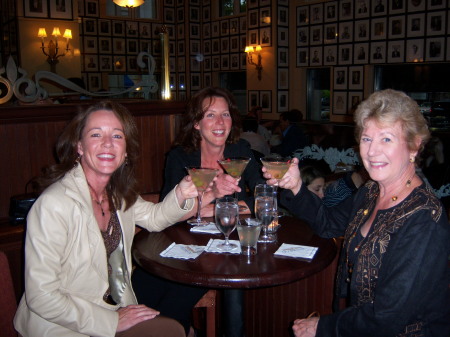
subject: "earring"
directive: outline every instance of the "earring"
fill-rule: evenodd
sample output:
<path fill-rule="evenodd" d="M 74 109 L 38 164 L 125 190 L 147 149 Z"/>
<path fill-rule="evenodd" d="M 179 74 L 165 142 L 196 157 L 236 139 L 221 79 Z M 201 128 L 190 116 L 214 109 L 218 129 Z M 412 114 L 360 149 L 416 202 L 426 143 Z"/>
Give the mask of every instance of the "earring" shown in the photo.
<path fill-rule="evenodd" d="M 415 161 L 415 157 L 413 156 L 414 157 L 410 157 L 409 161 L 412 163 L 416 162 Z"/>
<path fill-rule="evenodd" d="M 74 166 L 76 166 L 80 163 L 81 159 L 81 156 L 78 152 L 77 158 L 75 160 Z"/>

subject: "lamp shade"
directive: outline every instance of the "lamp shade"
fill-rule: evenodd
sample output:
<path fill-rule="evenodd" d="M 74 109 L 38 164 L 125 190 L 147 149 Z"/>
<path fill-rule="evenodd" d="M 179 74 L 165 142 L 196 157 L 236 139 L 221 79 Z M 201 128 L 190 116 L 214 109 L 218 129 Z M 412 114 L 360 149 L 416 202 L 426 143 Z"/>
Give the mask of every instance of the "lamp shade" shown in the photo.
<path fill-rule="evenodd" d="M 72 39 L 72 34 L 71 29 L 65 29 L 65 31 L 63 37 L 67 39 Z"/>
<path fill-rule="evenodd" d="M 144 0 L 112 0 L 114 1 L 112 2 L 121 7 L 137 7 L 143 4 L 144 2 Z"/>
<path fill-rule="evenodd" d="M 263 48 L 259 45 L 257 45 L 256 48 L 256 52 L 260 52 L 262 49 Z"/>
<path fill-rule="evenodd" d="M 45 28 L 39 28 L 38 35 L 39 38 L 43 38 L 47 37 L 47 34 Z"/>
<path fill-rule="evenodd" d="M 53 36 L 57 37 L 61 36 L 61 34 L 59 28 L 60 27 L 54 27 L 52 34 Z"/>
<path fill-rule="evenodd" d="M 254 52 L 254 47 L 252 46 L 246 46 L 245 48 L 245 52 L 248 53 Z"/>

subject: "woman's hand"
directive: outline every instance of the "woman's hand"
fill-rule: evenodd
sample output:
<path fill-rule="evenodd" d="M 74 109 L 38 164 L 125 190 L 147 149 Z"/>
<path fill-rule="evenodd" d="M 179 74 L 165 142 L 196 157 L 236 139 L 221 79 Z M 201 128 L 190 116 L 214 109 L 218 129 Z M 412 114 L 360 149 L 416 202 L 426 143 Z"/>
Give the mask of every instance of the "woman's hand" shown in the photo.
<path fill-rule="evenodd" d="M 270 185 L 276 185 L 278 181 L 278 186 L 282 188 L 291 190 L 294 195 L 298 193 L 301 187 L 302 183 L 300 172 L 298 165 L 298 158 L 292 158 L 290 166 L 288 170 L 280 181 L 275 180 L 263 165 L 262 170 L 263 174 L 266 179 L 268 179 L 267 182 Z"/>
<path fill-rule="evenodd" d="M 160 312 L 143 305 L 129 305 L 129 306 L 121 308 L 117 310 L 119 317 L 118 325 L 116 331 L 117 332 L 121 332 L 127 330 L 132 327 L 144 321 L 155 318 Z"/>
<path fill-rule="evenodd" d="M 295 337 L 315 337 L 318 323 L 319 319 L 318 317 L 313 317 L 311 318 L 303 319 L 299 319 L 295 320 L 292 328 L 294 333 Z"/>
<path fill-rule="evenodd" d="M 215 198 L 220 198 L 225 196 L 226 195 L 231 195 L 235 192 L 240 192 L 241 190 L 242 189 L 238 186 L 239 182 L 238 180 L 225 173 L 220 173 L 216 178 L 214 185 L 212 190 Z"/>
<path fill-rule="evenodd" d="M 197 189 L 193 182 L 192 183 L 192 178 L 188 175 L 187 174 L 180 182 L 177 186 L 176 190 L 176 194 L 179 204 L 180 202 L 180 208 L 184 203 L 187 198 L 188 199 L 197 197 L 198 193 Z"/>

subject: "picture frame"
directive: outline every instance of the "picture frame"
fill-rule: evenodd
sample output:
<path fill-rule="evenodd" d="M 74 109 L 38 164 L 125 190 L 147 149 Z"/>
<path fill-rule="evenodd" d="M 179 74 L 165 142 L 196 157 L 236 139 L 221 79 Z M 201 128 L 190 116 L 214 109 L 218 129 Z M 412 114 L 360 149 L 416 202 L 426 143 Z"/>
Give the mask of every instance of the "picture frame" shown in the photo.
<path fill-rule="evenodd" d="M 370 11 L 370 4 L 369 0 L 355 0 L 355 18 L 358 19 L 365 18 L 369 17 Z"/>
<path fill-rule="evenodd" d="M 298 27 L 297 30 L 297 46 L 308 46 L 309 44 L 309 27 Z"/>
<path fill-rule="evenodd" d="M 408 0 L 408 6 L 407 8 L 409 14 L 409 12 L 413 12 L 424 11 L 425 9 L 426 1 L 424 0 L 419 1 L 415 0 Z"/>
<path fill-rule="evenodd" d="M 220 35 L 220 31 L 219 22 L 217 21 L 213 21 L 211 24 L 211 33 L 212 37 L 218 37 Z"/>
<path fill-rule="evenodd" d="M 402 16 L 393 16 L 389 17 L 389 39 L 397 39 L 404 38 L 405 36 L 405 17 L 404 15 Z"/>
<path fill-rule="evenodd" d="M 260 40 L 259 45 L 260 43 L 261 47 L 271 46 L 272 42 L 271 41 L 271 28 L 269 27 L 265 28 L 261 28 L 260 31 Z"/>
<path fill-rule="evenodd" d="M 240 35 L 240 49 L 241 51 L 245 51 L 245 47 L 247 46 L 247 39 L 246 35 Z"/>
<path fill-rule="evenodd" d="M 220 40 L 220 53 L 225 53 L 229 52 L 230 48 L 230 41 L 228 37 L 222 37 Z"/>
<path fill-rule="evenodd" d="M 406 5 L 406 1 L 404 0 L 392 0 L 390 1 L 389 2 L 389 14 L 392 15 L 398 14 L 405 13 Z"/>
<path fill-rule="evenodd" d="M 364 41 L 368 41 L 369 39 L 369 20 L 357 20 L 356 22 L 355 20 L 354 39 L 355 42 Z"/>
<path fill-rule="evenodd" d="M 190 68 L 191 72 L 200 72 L 200 64 L 199 59 L 195 56 L 191 56 L 190 59 Z"/>
<path fill-rule="evenodd" d="M 341 92 L 337 91 L 334 91 L 332 95 L 333 95 L 333 101 L 332 114 L 337 115 L 345 115 L 347 112 L 347 92 L 345 91 Z"/>
<path fill-rule="evenodd" d="M 247 3 L 247 7 L 249 8 L 253 8 L 258 7 L 258 0 L 248 0 Z"/>
<path fill-rule="evenodd" d="M 261 91 L 260 92 L 260 99 L 259 106 L 261 106 L 262 110 L 262 112 L 271 112 L 272 108 L 272 91 L 270 90 L 263 90 Z"/>
<path fill-rule="evenodd" d="M 296 17 L 297 21 L 297 25 L 303 26 L 309 24 L 309 6 L 301 6 L 297 7 Z"/>
<path fill-rule="evenodd" d="M 416 14 L 408 15 L 407 20 L 407 37 L 415 37 L 424 36 L 425 34 L 425 14 L 423 13 L 418 13 L 420 14 Z"/>
<path fill-rule="evenodd" d="M 431 10 L 444 9 L 446 5 L 446 0 L 427 0 L 427 10 Z"/>
<path fill-rule="evenodd" d="M 231 19 L 229 23 L 230 23 L 229 33 L 232 35 L 237 34 L 239 34 L 239 22 L 238 18 L 235 18 Z"/>
<path fill-rule="evenodd" d="M 125 54 L 126 52 L 126 50 L 125 39 L 121 38 L 113 38 L 113 54 Z"/>
<path fill-rule="evenodd" d="M 137 57 L 135 56 L 127 56 L 127 72 L 138 72 L 139 69 L 137 63 Z"/>
<path fill-rule="evenodd" d="M 112 71 L 112 57 L 109 55 L 100 55 L 100 71 L 104 71 L 108 72 Z"/>
<path fill-rule="evenodd" d="M 200 38 L 200 25 L 195 23 L 191 23 L 190 26 L 190 38 Z"/>
<path fill-rule="evenodd" d="M 190 77 L 191 79 L 191 90 L 199 90 L 201 86 L 201 82 L 200 73 L 192 73 Z"/>
<path fill-rule="evenodd" d="M 186 80 L 186 74 L 184 73 L 178 73 L 178 87 L 180 91 L 182 91 L 186 90 L 186 83 L 185 78 Z"/>
<path fill-rule="evenodd" d="M 142 52 L 146 52 L 150 54 L 151 54 L 151 44 L 150 40 L 141 40 L 140 43 L 140 51 Z"/>
<path fill-rule="evenodd" d="M 372 16 L 383 16 L 387 14 L 387 1 L 385 0 L 373 0 L 372 3 L 372 8 L 371 12 Z"/>
<path fill-rule="evenodd" d="M 310 47 L 311 58 L 310 61 L 310 66 L 321 66 L 322 64 L 322 48 L 321 46 L 319 47 Z"/>
<path fill-rule="evenodd" d="M 232 53 L 234 54 L 230 54 L 230 69 L 233 70 L 238 70 L 239 68 L 240 61 L 239 58 L 239 54 L 237 53 Z"/>
<path fill-rule="evenodd" d="M 351 66 L 353 67 L 349 67 L 349 71 L 348 82 L 349 80 L 348 86 L 349 90 L 363 90 L 364 80 L 364 67 L 362 66 Z"/>
<path fill-rule="evenodd" d="M 211 36 L 211 25 L 208 23 L 206 23 L 202 25 L 203 34 L 203 38 L 205 39 L 209 39 Z"/>
<path fill-rule="evenodd" d="M 182 8 L 177 8 L 177 23 L 180 23 L 184 22 L 185 18 L 185 12 L 184 7 Z"/>
<path fill-rule="evenodd" d="M 220 48 L 220 39 L 218 38 L 216 39 L 212 39 L 212 54 L 219 54 Z"/>
<path fill-rule="evenodd" d="M 288 95 L 289 95 L 288 91 L 278 91 L 277 98 L 277 112 L 279 113 L 283 112 L 288 111 L 289 105 Z"/>
<path fill-rule="evenodd" d="M 115 55 L 113 58 L 113 71 L 118 72 L 126 72 L 126 57 L 122 55 L 121 56 Z"/>
<path fill-rule="evenodd" d="M 246 53 L 241 53 L 240 56 L 240 69 L 242 70 L 246 70 L 247 68 L 247 57 Z"/>
<path fill-rule="evenodd" d="M 259 26 L 259 13 L 258 9 L 254 9 L 252 10 L 248 10 L 248 27 L 249 29 L 256 28 Z"/>
<path fill-rule="evenodd" d="M 289 43 L 289 29 L 284 27 L 278 27 L 278 36 L 277 40 L 278 46 L 285 46 L 287 47 Z"/>
<path fill-rule="evenodd" d="M 338 29 L 337 28 L 337 23 L 331 23 L 333 24 L 328 24 L 324 25 L 324 44 L 332 44 L 337 43 L 337 33 Z"/>
<path fill-rule="evenodd" d="M 186 48 L 185 47 L 185 41 L 183 40 L 179 40 L 181 41 L 177 41 L 177 55 L 180 56 L 185 55 Z"/>
<path fill-rule="evenodd" d="M 314 26 L 310 26 L 310 45 L 318 45 L 322 44 L 323 38 L 323 25 L 316 25 Z"/>
<path fill-rule="evenodd" d="M 259 91 L 255 90 L 249 90 L 248 93 L 248 111 L 249 111 L 254 107 L 259 106 Z"/>
<path fill-rule="evenodd" d="M 84 69 L 85 71 L 89 71 L 98 72 L 98 57 L 97 55 L 87 54 L 85 55 L 84 56 Z"/>
<path fill-rule="evenodd" d="M 90 92 L 96 92 L 100 90 L 102 88 L 101 73 L 88 73 L 88 87 Z"/>
<path fill-rule="evenodd" d="M 346 90 L 347 88 L 347 80 L 348 68 L 346 67 L 334 67 L 333 84 L 334 82 L 333 89 L 336 90 Z"/>
<path fill-rule="evenodd" d="M 126 21 L 126 36 L 129 37 L 137 37 L 138 35 L 138 22 L 128 21 Z"/>
<path fill-rule="evenodd" d="M 369 43 L 357 43 L 359 44 L 354 44 L 354 64 L 368 64 L 369 58 Z"/>
<path fill-rule="evenodd" d="M 394 41 L 388 41 L 388 58 L 387 56 L 388 63 L 393 63 L 404 62 L 404 50 L 405 45 L 404 40 L 398 40 Z"/>
<path fill-rule="evenodd" d="M 278 9 L 278 16 L 277 14 L 278 20 L 278 25 L 281 26 L 288 26 L 289 12 L 288 8 L 279 6 Z"/>
<path fill-rule="evenodd" d="M 150 23 L 143 22 L 139 22 L 139 38 L 150 38 L 151 32 L 151 27 Z"/>
<path fill-rule="evenodd" d="M 200 40 L 190 40 L 190 54 L 192 55 L 196 55 L 200 53 Z"/>
<path fill-rule="evenodd" d="M 192 22 L 200 22 L 200 16 L 199 7 L 194 6 L 190 6 L 189 9 L 189 21 Z"/>
<path fill-rule="evenodd" d="M 203 76 L 203 82 L 205 87 L 208 87 L 212 86 L 212 77 L 211 73 L 204 73 Z"/>
<path fill-rule="evenodd" d="M 352 20 L 353 18 L 353 0 L 342 0 L 340 1 L 339 2 L 340 6 L 339 11 L 339 19 L 342 20 Z"/>
<path fill-rule="evenodd" d="M 409 62 L 422 62 L 424 59 L 424 40 L 422 39 L 413 39 L 411 40 L 407 40 L 406 51 L 406 61 Z"/>
<path fill-rule="evenodd" d="M 112 32 L 113 37 L 120 37 L 125 36 L 125 22 L 120 20 L 116 20 L 112 21 Z"/>
<path fill-rule="evenodd" d="M 221 20 L 220 23 L 220 35 L 223 36 L 230 34 L 229 33 L 229 20 Z"/>
<path fill-rule="evenodd" d="M 376 18 L 371 20 L 371 26 L 372 24 L 371 31 L 371 40 L 381 40 L 386 39 L 387 34 L 386 33 L 386 18 Z"/>
<path fill-rule="evenodd" d="M 205 23 L 209 22 L 211 19 L 211 6 L 204 6 L 202 9 L 202 22 Z"/>
<path fill-rule="evenodd" d="M 444 59 L 445 47 L 445 38 L 443 37 L 440 37 L 436 38 L 427 38 L 426 43 L 426 56 L 425 61 L 429 62 L 430 61 L 434 62 L 439 61 L 443 61 Z"/>
<path fill-rule="evenodd" d="M 51 0 L 49 1 L 50 17 L 52 19 L 61 19 L 72 20 L 73 16 L 73 11 L 72 0 Z M 97 11 L 97 17 L 98 15 L 98 3 L 96 3 Z M 96 2 L 91 2 L 94 3 Z"/>
<path fill-rule="evenodd" d="M 342 43 L 348 43 L 353 41 L 353 22 L 349 21 L 345 22 L 341 22 L 339 25 L 339 42 Z"/>
<path fill-rule="evenodd" d="M 319 24 L 323 22 L 323 3 L 319 3 L 310 6 L 310 24 Z"/>
<path fill-rule="evenodd" d="M 285 47 L 282 47 L 278 48 L 278 67 L 287 67 L 289 66 L 289 62 L 288 58 L 289 54 L 289 49 Z"/>
<path fill-rule="evenodd" d="M 239 18 L 240 34 L 241 32 L 241 34 L 246 32 L 247 30 L 247 17 L 245 16 L 243 16 Z"/>
<path fill-rule="evenodd" d="M 164 11 L 163 16 L 165 22 L 167 22 L 171 23 L 175 22 L 175 12 L 174 8 L 166 7 L 164 7 Z M 190 20 L 193 21 L 195 20 Z"/>
<path fill-rule="evenodd" d="M 101 19 L 99 20 L 98 21 L 98 34 L 101 36 L 110 36 L 112 35 L 111 26 L 111 21 L 106 19 Z"/>
<path fill-rule="evenodd" d="M 99 52 L 102 54 L 111 54 L 112 52 L 112 42 L 111 38 L 105 37 L 99 37 Z M 87 40 L 86 38 L 85 41 Z"/>
<path fill-rule="evenodd" d="M 371 63 L 385 63 L 386 59 L 386 43 L 384 42 L 373 42 L 375 43 L 371 43 L 370 60 Z"/>
<path fill-rule="evenodd" d="M 239 40 L 239 36 L 231 36 L 230 39 L 230 52 L 239 52 L 240 48 Z"/>
<path fill-rule="evenodd" d="M 271 7 L 263 7 L 265 8 L 260 8 L 259 13 L 259 26 L 270 26 L 271 22 Z"/>
<path fill-rule="evenodd" d="M 36 1 L 24 0 L 23 5 L 23 16 L 30 18 L 48 18 L 48 4 L 47 0 L 40 0 Z"/>
<path fill-rule="evenodd" d="M 186 69 L 186 59 L 183 55 L 183 57 L 178 57 L 177 60 L 177 67 L 179 72 L 184 72 Z"/>
<path fill-rule="evenodd" d="M 278 79 L 277 77 L 278 85 L 278 89 L 286 89 L 286 91 L 289 87 L 289 69 L 287 68 L 278 68 Z"/>
<path fill-rule="evenodd" d="M 86 36 L 84 39 L 84 53 L 98 53 L 97 38 L 96 36 Z"/>
<path fill-rule="evenodd" d="M 353 44 L 340 44 L 338 50 L 338 64 L 341 65 L 347 65 L 352 64 L 353 48 Z"/>
<path fill-rule="evenodd" d="M 332 2 L 327 2 L 323 5 L 325 6 L 324 13 L 324 22 L 326 23 L 333 22 L 337 21 L 338 6 L 338 2 L 336 1 L 330 1 Z"/>
<path fill-rule="evenodd" d="M 327 46 L 324 46 L 323 60 L 323 64 L 326 65 L 336 65 L 337 63 L 337 45 L 331 45 Z"/>
<path fill-rule="evenodd" d="M 445 14 L 447 14 L 443 11 L 439 11 L 441 12 L 433 12 L 427 13 L 427 26 L 426 35 L 429 36 L 441 35 L 445 34 Z"/>
<path fill-rule="evenodd" d="M 94 17 L 98 17 L 99 15 L 99 4 L 98 0 L 85 0 L 85 16 Z M 83 4 L 79 4 L 79 6 L 81 5 Z"/>
<path fill-rule="evenodd" d="M 83 31 L 85 35 L 97 35 L 97 24 L 96 19 L 88 18 L 84 18 L 83 21 Z"/>
<path fill-rule="evenodd" d="M 161 56 L 162 52 L 162 45 L 160 40 L 152 40 L 152 53 L 155 58 L 155 60 L 158 58 L 154 56 Z"/>
<path fill-rule="evenodd" d="M 206 71 L 211 71 L 212 68 L 211 63 L 212 63 L 211 61 L 211 57 L 207 56 L 205 58 L 204 56 L 203 66 L 203 70 Z"/>
<path fill-rule="evenodd" d="M 352 91 L 348 93 L 348 107 L 349 105 L 348 113 L 351 115 L 353 115 L 357 108 L 360 103 L 362 102 L 363 98 L 363 92 L 361 91 Z"/>
<path fill-rule="evenodd" d="M 178 40 L 183 40 L 185 36 L 185 30 L 184 25 L 177 25 L 177 36 Z"/>
<path fill-rule="evenodd" d="M 137 55 L 139 51 L 138 45 L 139 47 L 138 40 L 136 39 L 128 39 L 126 40 L 127 46 L 127 54 Z"/>
<path fill-rule="evenodd" d="M 301 47 L 303 48 L 297 48 L 296 55 L 296 66 L 299 67 L 308 66 L 309 62 L 309 48 L 305 47 Z"/>
<path fill-rule="evenodd" d="M 220 64 L 220 69 L 223 70 L 229 70 L 230 68 L 230 59 L 228 54 L 224 55 L 221 55 L 220 58 L 221 66 Z"/>

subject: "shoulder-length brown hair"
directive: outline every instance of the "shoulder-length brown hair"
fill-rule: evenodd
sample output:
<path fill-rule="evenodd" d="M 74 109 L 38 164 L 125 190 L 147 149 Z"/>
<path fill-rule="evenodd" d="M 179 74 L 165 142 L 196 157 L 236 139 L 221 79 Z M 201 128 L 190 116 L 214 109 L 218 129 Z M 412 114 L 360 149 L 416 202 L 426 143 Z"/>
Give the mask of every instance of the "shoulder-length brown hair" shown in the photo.
<path fill-rule="evenodd" d="M 228 105 L 230 114 L 232 119 L 232 125 L 230 133 L 225 143 L 235 143 L 239 140 L 241 124 L 240 115 L 236 102 L 232 94 L 226 89 L 218 87 L 206 87 L 195 94 L 188 103 L 187 109 L 182 118 L 182 120 L 179 133 L 174 143 L 174 146 L 181 145 L 187 152 L 192 152 L 200 149 L 201 137 L 200 133 L 194 126 L 200 122 L 203 118 L 204 114 L 212 103 L 215 97 L 220 97 L 224 98 Z"/>
<path fill-rule="evenodd" d="M 60 136 L 56 145 L 56 152 L 58 163 L 50 166 L 44 171 L 45 175 L 37 180 L 38 186 L 42 189 L 62 178 L 68 171 L 78 164 L 78 142 L 80 141 L 89 116 L 95 111 L 104 110 L 111 111 L 118 118 L 122 125 L 125 135 L 127 159 L 112 175 L 110 180 L 106 188 L 113 201 L 116 208 L 121 208 L 124 200 L 126 209 L 132 206 L 138 197 L 137 190 L 137 182 L 135 176 L 135 169 L 139 151 L 138 134 L 136 125 L 134 119 L 128 110 L 120 104 L 109 101 L 102 101 L 91 106 L 86 110 L 78 112 L 74 118 L 67 125 Z"/>

